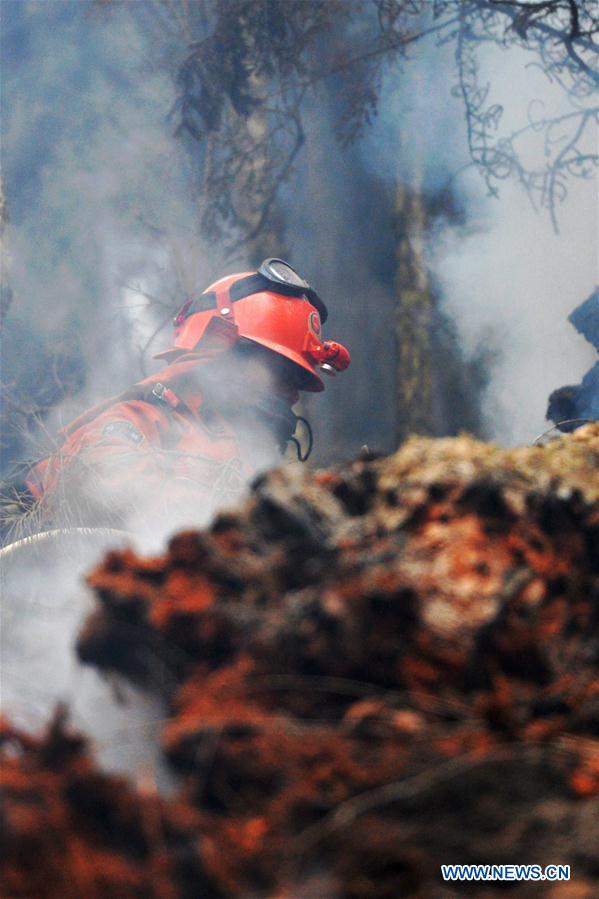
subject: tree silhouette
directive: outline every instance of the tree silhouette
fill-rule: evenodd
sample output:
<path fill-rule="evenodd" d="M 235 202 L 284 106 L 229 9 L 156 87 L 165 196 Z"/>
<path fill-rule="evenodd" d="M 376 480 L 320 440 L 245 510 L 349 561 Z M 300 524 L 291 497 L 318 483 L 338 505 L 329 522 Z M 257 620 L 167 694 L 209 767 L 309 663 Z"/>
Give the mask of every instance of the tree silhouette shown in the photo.
<path fill-rule="evenodd" d="M 178 91 L 177 103 L 172 112 L 179 133 L 190 138 L 201 168 L 201 192 L 207 202 L 204 223 L 206 232 L 219 239 L 232 231 L 249 241 L 272 224 L 277 191 L 288 178 L 304 142 L 304 118 L 307 102 L 317 102 L 322 83 L 333 79 L 338 98 L 335 125 L 340 144 L 349 145 L 361 135 L 377 114 L 384 71 L 390 65 L 408 66 L 415 45 L 427 41 L 453 46 L 455 63 L 454 93 L 462 98 L 471 160 L 494 195 L 506 178 L 517 178 L 537 206 L 548 209 L 557 229 L 557 206 L 565 199 L 571 178 L 591 178 L 598 161 L 597 153 L 588 145 L 599 116 L 596 92 L 599 81 L 599 16 L 594 3 L 586 0 L 546 0 L 534 3 L 509 0 L 238 0 L 169 1 L 129 5 L 139 21 L 168 40 Z M 551 117 L 531 98 L 528 120 L 512 133 L 501 131 L 503 108 L 489 99 L 491 84 L 481 79 L 480 56 L 489 47 L 527 52 L 531 62 L 566 95 L 569 111 Z M 520 151 L 522 139 L 531 132 L 544 137 L 544 158 L 527 163 Z"/>

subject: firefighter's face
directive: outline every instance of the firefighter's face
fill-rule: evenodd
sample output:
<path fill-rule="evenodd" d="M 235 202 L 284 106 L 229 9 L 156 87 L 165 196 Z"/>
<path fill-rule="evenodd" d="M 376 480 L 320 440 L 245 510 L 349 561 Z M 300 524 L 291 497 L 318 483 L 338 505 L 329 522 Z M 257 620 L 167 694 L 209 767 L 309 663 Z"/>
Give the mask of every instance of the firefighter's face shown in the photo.
<path fill-rule="evenodd" d="M 301 369 L 293 363 L 276 353 L 264 348 L 256 346 L 252 351 L 245 356 L 243 376 L 252 388 L 264 393 L 273 393 L 291 407 L 299 401 L 299 392 L 303 378 Z"/>

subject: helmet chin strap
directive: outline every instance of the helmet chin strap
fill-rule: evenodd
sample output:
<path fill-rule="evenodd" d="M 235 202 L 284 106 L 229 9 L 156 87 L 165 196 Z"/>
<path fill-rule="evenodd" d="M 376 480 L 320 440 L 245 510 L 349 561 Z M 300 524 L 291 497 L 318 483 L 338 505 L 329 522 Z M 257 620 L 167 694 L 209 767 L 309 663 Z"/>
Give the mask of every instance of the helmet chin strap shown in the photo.
<path fill-rule="evenodd" d="M 287 402 L 274 393 L 254 388 L 242 377 L 231 376 L 230 371 L 225 378 L 221 373 L 213 371 L 202 372 L 201 385 L 206 401 L 214 406 L 225 416 L 244 425 L 257 421 L 272 434 L 277 445 L 282 453 L 289 441 L 295 444 L 299 461 L 304 462 L 309 456 L 313 447 L 312 429 L 306 419 L 294 413 Z M 303 450 L 300 441 L 294 436 L 298 422 L 302 422 L 308 433 L 308 450 Z"/>
<path fill-rule="evenodd" d="M 278 446 L 283 450 L 287 443 L 291 440 L 297 425 L 297 417 L 285 402 L 272 394 L 259 392 L 249 399 L 252 408 L 275 436 Z"/>
<path fill-rule="evenodd" d="M 313 434 L 311 426 L 308 420 L 302 416 L 295 416 L 297 429 L 297 422 L 302 422 L 307 433 L 308 437 L 308 445 L 306 450 L 303 450 L 299 439 L 294 436 L 289 436 L 289 442 L 292 442 L 296 448 L 298 461 L 305 462 L 311 454 L 313 447 Z"/>
<path fill-rule="evenodd" d="M 305 462 L 309 457 L 313 448 L 313 433 L 310 425 L 306 418 L 296 415 L 285 402 L 270 394 L 260 394 L 253 406 L 263 418 L 276 436 L 281 452 L 285 451 L 286 444 L 290 442 L 295 445 L 298 461 Z M 303 449 L 300 440 L 294 436 L 299 422 L 302 423 L 307 433 L 307 449 Z"/>

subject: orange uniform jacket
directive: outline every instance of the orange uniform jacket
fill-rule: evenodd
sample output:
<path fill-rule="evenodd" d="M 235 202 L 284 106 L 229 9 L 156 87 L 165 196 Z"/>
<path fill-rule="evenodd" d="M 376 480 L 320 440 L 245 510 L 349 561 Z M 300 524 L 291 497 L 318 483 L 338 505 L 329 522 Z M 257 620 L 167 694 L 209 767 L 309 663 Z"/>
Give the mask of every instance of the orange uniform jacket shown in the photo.
<path fill-rule="evenodd" d="M 57 451 L 33 467 L 26 483 L 31 493 L 47 505 L 49 513 L 59 523 L 73 523 L 67 512 L 77 509 L 77 523 L 135 525 L 130 516 L 144 521 L 155 517 L 172 519 L 173 524 L 202 523 L 216 506 L 238 497 L 253 472 L 244 457 L 232 425 L 216 410 L 205 403 L 197 377 L 198 370 L 212 355 L 205 353 L 178 361 L 159 373 L 135 385 L 124 393 L 89 410 L 63 430 Z"/>

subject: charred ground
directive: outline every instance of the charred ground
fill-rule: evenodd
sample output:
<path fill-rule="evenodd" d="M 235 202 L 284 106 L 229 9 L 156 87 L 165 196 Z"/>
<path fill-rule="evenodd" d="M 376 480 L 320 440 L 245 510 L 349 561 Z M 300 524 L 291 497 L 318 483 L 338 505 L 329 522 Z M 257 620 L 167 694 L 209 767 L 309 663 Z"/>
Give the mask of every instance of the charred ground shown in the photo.
<path fill-rule="evenodd" d="M 31 738 L 5 724 L 2 777 L 5 805 L 3 894 L 12 897 L 268 897 L 272 899 L 391 899 L 400 896 L 495 896 L 500 884 L 442 884 L 441 863 L 502 863 L 571 864 L 570 883 L 511 885 L 515 896 L 590 897 L 598 891 L 599 783 L 599 428 L 593 424 L 542 446 L 507 451 L 463 437 L 445 440 L 411 439 L 394 457 L 359 460 L 343 469 L 303 474 L 291 470 L 274 472 L 257 481 L 244 508 L 220 516 L 208 531 L 178 534 L 161 557 L 143 560 L 131 551 L 112 552 L 88 578 L 99 603 L 78 642 L 81 659 L 142 684 L 165 701 L 164 751 L 181 782 L 177 799 L 164 799 L 139 784 L 135 787 L 94 768 L 82 739 L 71 734 L 60 717 L 39 737 Z"/>

